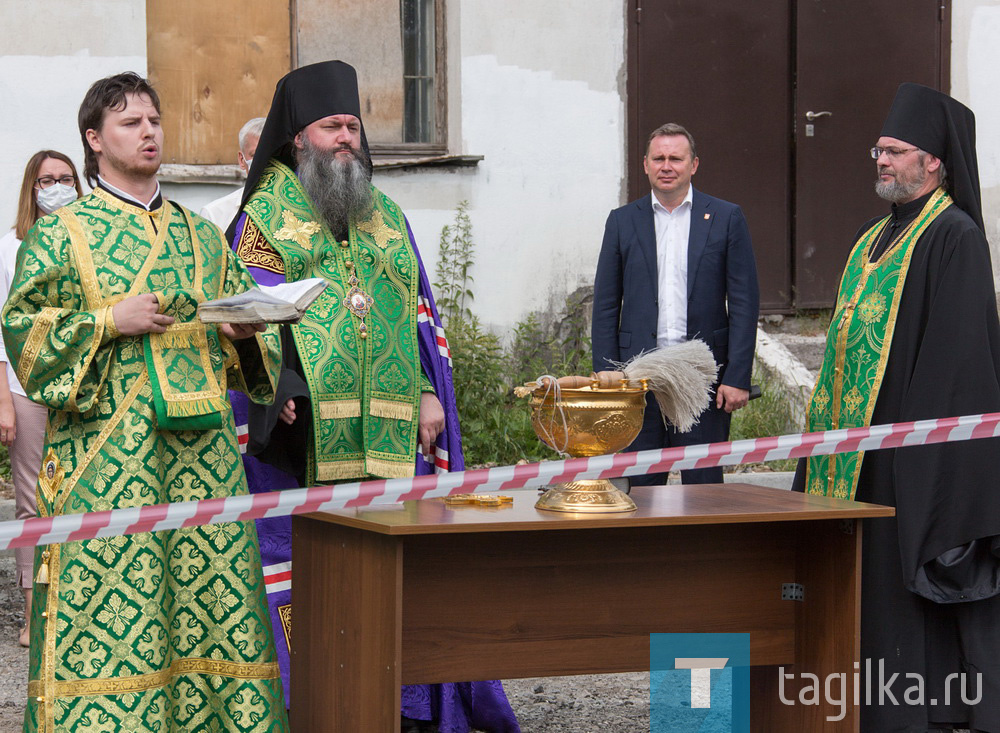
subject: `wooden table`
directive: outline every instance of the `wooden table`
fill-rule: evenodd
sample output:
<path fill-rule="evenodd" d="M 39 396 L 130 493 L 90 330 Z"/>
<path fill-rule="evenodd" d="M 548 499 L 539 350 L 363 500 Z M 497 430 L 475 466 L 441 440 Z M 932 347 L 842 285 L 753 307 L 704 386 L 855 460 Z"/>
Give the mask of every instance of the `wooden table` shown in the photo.
<path fill-rule="evenodd" d="M 292 712 L 296 732 L 395 733 L 399 730 L 400 684 L 408 684 L 649 670 L 649 633 L 749 632 L 754 665 L 753 731 L 857 731 L 858 713 L 852 707 L 840 723 L 823 720 L 840 712 L 836 707 L 779 704 L 776 665 L 795 665 L 794 673 L 852 673 L 859 657 L 860 523 L 846 520 L 893 515 L 891 508 L 738 484 L 634 488 L 635 512 L 612 514 L 568 514 L 535 511 L 536 491 L 516 491 L 510 508 L 449 507 L 440 499 L 293 517 Z M 804 601 L 781 600 L 783 583 L 804 585 Z M 785 684 L 785 698 L 797 698 L 795 684 Z"/>

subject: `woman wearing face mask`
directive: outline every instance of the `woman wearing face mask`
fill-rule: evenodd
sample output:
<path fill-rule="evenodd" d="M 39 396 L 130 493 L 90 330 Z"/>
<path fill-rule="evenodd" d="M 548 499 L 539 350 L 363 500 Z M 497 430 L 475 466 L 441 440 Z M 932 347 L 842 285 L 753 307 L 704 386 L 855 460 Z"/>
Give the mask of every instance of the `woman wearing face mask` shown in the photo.
<path fill-rule="evenodd" d="M 38 475 L 41 464 L 47 409 L 27 399 L 9 362 L 0 333 L 0 442 L 9 449 L 15 496 L 15 516 L 20 520 L 37 514 L 35 494 Z M 53 150 L 44 150 L 33 155 L 26 166 L 19 199 L 15 228 L 0 239 L 0 305 L 6 302 L 14 274 L 17 252 L 21 241 L 37 220 L 80 197 L 82 192 L 74 165 L 66 155 Z M 34 548 L 16 548 L 17 580 L 25 597 L 25 620 L 30 618 Z M 21 630 L 19 642 L 23 646 L 28 647 L 28 625 Z"/>

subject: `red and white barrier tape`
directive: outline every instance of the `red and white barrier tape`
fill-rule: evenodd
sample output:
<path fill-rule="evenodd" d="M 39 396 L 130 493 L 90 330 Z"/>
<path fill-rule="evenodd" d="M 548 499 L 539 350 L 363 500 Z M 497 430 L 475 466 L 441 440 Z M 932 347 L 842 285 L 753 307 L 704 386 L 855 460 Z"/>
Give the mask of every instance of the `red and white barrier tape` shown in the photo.
<path fill-rule="evenodd" d="M 456 493 L 483 493 L 535 487 L 581 479 L 604 478 L 839 453 L 923 445 L 1000 436 L 1000 412 L 977 415 L 752 439 L 628 453 L 421 476 L 411 479 L 377 480 L 246 495 L 5 522 L 0 523 L 0 549 L 58 543 L 263 518 L 447 496 Z"/>

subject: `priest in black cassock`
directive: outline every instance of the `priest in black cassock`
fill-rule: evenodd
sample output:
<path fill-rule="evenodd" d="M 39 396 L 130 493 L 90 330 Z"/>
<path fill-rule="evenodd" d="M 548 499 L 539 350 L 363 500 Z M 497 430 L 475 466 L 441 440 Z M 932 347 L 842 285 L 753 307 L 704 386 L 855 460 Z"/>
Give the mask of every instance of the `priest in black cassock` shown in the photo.
<path fill-rule="evenodd" d="M 891 203 L 891 213 L 861 226 L 844 273 L 827 340 L 825 358 L 809 407 L 810 431 L 1000 411 L 1000 335 L 989 248 L 983 229 L 973 112 L 949 96 L 909 82 L 900 86 L 872 155 L 877 165 L 876 193 Z M 915 732 L 969 728 L 976 731 L 1000 731 L 1000 438 L 812 458 L 799 464 L 796 489 L 896 507 L 896 518 L 863 520 L 861 730 L 868 733 Z"/>

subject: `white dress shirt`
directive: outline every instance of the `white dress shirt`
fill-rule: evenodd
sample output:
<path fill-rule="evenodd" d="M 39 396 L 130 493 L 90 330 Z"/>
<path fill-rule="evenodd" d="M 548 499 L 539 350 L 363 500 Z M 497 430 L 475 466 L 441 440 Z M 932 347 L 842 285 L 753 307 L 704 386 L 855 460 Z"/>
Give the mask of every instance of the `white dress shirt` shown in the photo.
<path fill-rule="evenodd" d="M 693 196 L 693 189 L 690 185 L 684 200 L 670 213 L 657 199 L 655 193 L 651 193 L 656 241 L 658 277 L 658 305 L 657 346 L 661 347 L 682 342 L 687 339 L 687 289 L 688 247 Z"/>
<path fill-rule="evenodd" d="M 235 191 L 205 205 L 199 213 L 203 217 L 214 223 L 224 232 L 238 213 L 245 188 L 241 187 Z"/>

